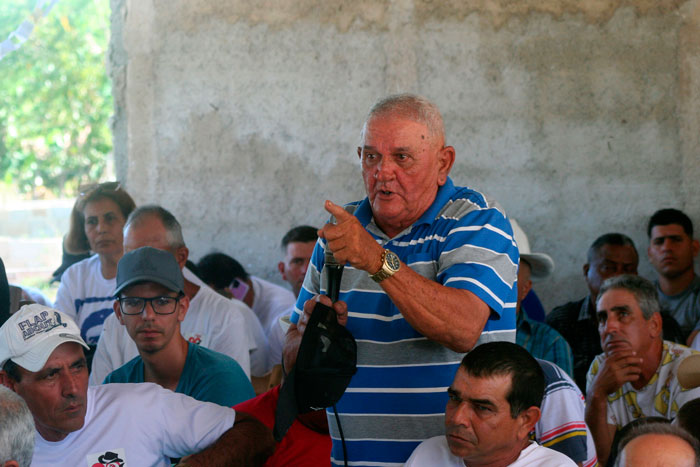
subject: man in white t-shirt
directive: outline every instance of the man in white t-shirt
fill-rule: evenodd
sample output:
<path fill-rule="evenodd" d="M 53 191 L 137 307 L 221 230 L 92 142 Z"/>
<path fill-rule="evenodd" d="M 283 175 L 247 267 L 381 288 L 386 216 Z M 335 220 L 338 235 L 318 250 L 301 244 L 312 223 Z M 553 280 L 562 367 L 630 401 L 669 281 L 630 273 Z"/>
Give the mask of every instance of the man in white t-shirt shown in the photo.
<path fill-rule="evenodd" d="M 173 254 L 182 269 L 185 280 L 185 292 L 191 303 L 187 314 L 181 325 L 181 333 L 186 340 L 224 354 L 236 360 L 249 377 L 251 372 L 250 353 L 255 350 L 254 340 L 245 313 L 253 314 L 251 310 L 242 303 L 229 300 L 221 296 L 205 285 L 184 266 L 190 253 L 184 242 L 180 224 L 170 212 L 159 206 L 150 205 L 137 208 L 128 218 L 124 231 L 124 253 L 145 246 L 149 246 L 167 251 Z M 103 330 L 94 356 L 90 378 L 90 385 L 100 384 L 108 374 L 120 367 L 138 355 L 137 347 L 113 313 L 105 321 Z"/>
<path fill-rule="evenodd" d="M 272 452 L 274 444 L 270 431 L 253 417 L 212 403 L 201 402 L 150 383 L 136 384 L 113 384 L 88 388 L 88 373 L 83 348 L 89 348 L 80 336 L 79 328 L 71 318 L 57 310 L 35 304 L 22 307 L 0 329 L 0 382 L 25 399 L 36 425 L 35 448 L 32 465 L 63 465 L 92 467 L 96 464 L 170 466 L 170 458 L 182 458 L 182 465 L 254 465 L 262 462 Z"/>
<path fill-rule="evenodd" d="M 563 454 L 539 445 L 528 438 L 539 418 L 545 383 L 544 374 L 538 363 L 524 348 L 510 342 L 492 342 L 478 346 L 464 357 L 448 391 L 449 398 L 445 412 L 446 435 L 430 438 L 419 445 L 408 460 L 405 466 L 490 466 L 494 467 L 517 466 L 557 467 L 577 465 Z"/>

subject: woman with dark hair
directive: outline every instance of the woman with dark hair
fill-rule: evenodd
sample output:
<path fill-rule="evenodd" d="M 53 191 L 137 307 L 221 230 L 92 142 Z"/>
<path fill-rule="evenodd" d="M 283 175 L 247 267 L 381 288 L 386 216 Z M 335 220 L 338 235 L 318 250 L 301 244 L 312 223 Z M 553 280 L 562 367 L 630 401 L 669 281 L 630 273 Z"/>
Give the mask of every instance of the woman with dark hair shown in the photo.
<path fill-rule="evenodd" d="M 107 182 L 86 187 L 82 187 L 71 215 L 70 228 L 64 243 L 68 252 L 92 251 L 94 255 L 71 266 L 63 273 L 56 297 L 55 308 L 73 317 L 80 328 L 83 339 L 94 349 L 100 336 L 105 318 L 113 312 L 112 306 L 117 264 L 123 253 L 123 228 L 127 218 L 135 207 L 134 201 L 118 182 Z"/>

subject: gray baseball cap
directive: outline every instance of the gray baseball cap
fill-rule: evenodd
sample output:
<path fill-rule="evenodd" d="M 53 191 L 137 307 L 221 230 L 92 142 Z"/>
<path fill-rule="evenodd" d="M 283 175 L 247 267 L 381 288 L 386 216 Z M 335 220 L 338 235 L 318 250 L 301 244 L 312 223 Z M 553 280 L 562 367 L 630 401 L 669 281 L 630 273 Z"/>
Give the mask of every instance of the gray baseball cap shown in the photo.
<path fill-rule="evenodd" d="M 119 260 L 117 271 L 115 296 L 118 296 L 123 289 L 136 283 L 145 282 L 155 282 L 175 292 L 184 292 L 184 280 L 181 269 L 174 256 L 169 252 L 150 247 L 142 247 L 127 253 Z"/>

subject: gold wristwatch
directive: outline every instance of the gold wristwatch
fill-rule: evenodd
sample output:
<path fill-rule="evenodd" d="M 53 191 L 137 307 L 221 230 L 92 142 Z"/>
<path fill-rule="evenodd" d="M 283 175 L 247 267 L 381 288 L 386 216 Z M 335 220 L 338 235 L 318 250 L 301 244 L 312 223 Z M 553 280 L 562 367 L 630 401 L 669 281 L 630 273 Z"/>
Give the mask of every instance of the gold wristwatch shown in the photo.
<path fill-rule="evenodd" d="M 400 261 L 397 255 L 393 252 L 389 250 L 385 249 L 382 254 L 381 258 L 382 262 L 381 268 L 375 273 L 370 275 L 371 279 L 372 279 L 378 283 L 390 277 L 398 271 L 400 267 Z"/>

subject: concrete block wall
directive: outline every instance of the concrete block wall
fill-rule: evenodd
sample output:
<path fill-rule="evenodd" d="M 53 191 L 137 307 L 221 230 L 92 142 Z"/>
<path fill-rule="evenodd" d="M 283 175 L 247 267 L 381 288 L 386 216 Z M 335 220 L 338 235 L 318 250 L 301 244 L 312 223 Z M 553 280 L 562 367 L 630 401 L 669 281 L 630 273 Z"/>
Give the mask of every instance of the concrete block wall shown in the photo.
<path fill-rule="evenodd" d="M 356 150 L 364 116 L 377 97 L 396 92 L 417 92 L 435 101 L 444 113 L 448 143 L 457 149 L 457 161 L 451 175 L 456 183 L 474 187 L 494 196 L 528 233 L 533 250 L 548 252 L 557 263 L 554 278 L 534 286 L 547 308 L 586 294 L 581 269 L 588 245 L 603 232 L 620 231 L 632 236 L 641 252 L 640 273 L 654 277 L 646 258 L 645 219 L 658 208 L 673 206 L 686 210 L 700 227 L 700 58 L 700 0 L 603 0 L 589 3 L 572 0 L 469 0 L 318 1 L 112 0 L 112 39 L 109 61 L 115 96 L 114 139 L 117 174 L 138 203 L 162 203 L 180 219 L 194 260 L 215 248 L 233 255 L 254 274 L 277 281 L 278 242 L 289 227 L 302 223 L 321 224 L 326 218 L 322 200 L 345 203 L 364 196 Z"/>

